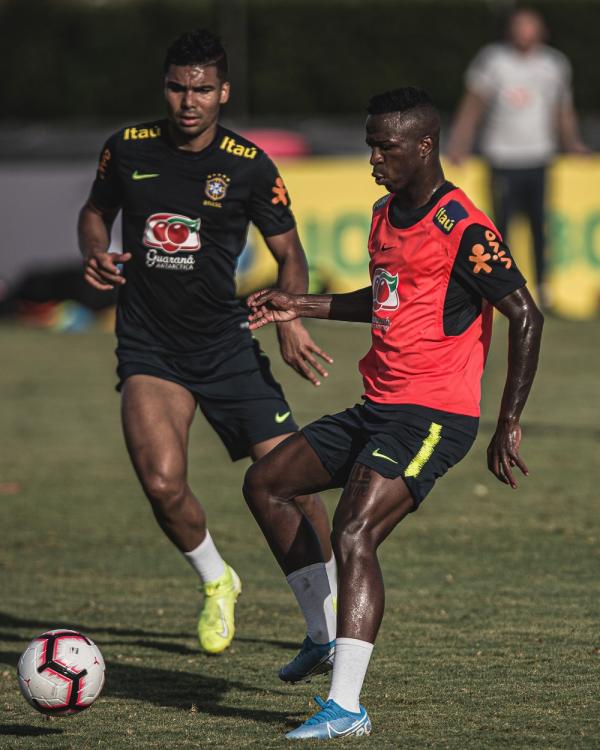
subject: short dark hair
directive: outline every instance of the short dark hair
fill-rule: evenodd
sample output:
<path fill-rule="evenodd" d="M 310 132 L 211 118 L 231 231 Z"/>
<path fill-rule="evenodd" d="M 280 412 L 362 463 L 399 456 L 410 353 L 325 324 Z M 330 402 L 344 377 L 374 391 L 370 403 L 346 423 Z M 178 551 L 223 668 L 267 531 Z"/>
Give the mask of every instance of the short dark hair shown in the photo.
<path fill-rule="evenodd" d="M 173 42 L 167 51 L 164 63 L 164 73 L 171 65 L 182 66 L 189 66 L 196 65 L 207 66 L 214 65 L 217 69 L 218 76 L 222 82 L 228 79 L 228 67 L 227 54 L 218 37 L 205 29 L 200 29 L 184 33 Z"/>
<path fill-rule="evenodd" d="M 436 109 L 432 101 L 428 94 L 423 90 L 415 87 L 408 86 L 384 92 L 373 96 L 369 101 L 367 108 L 367 113 L 373 115 L 395 113 L 397 112 L 402 113 L 417 109 Z"/>
<path fill-rule="evenodd" d="M 369 115 L 399 114 L 402 120 L 410 120 L 412 133 L 419 138 L 428 135 L 433 138 L 435 150 L 439 150 L 440 122 L 439 113 L 428 94 L 422 89 L 409 86 L 392 90 L 374 96 L 370 99 L 367 109 Z"/>

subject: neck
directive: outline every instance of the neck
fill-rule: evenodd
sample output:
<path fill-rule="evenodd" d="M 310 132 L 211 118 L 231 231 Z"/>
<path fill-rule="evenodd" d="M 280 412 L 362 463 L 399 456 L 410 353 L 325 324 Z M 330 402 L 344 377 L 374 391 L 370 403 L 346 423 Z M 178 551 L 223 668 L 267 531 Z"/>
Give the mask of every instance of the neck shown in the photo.
<path fill-rule="evenodd" d="M 177 148 L 185 151 L 198 152 L 203 150 L 213 142 L 218 125 L 217 121 L 205 130 L 195 136 L 189 137 L 177 129 L 170 121 L 168 125 L 170 137 Z"/>
<path fill-rule="evenodd" d="M 445 177 L 441 166 L 439 163 L 432 171 L 414 184 L 410 184 L 401 190 L 395 193 L 395 199 L 400 207 L 407 209 L 416 209 L 425 205 L 430 199 L 435 192 L 445 182 Z"/>

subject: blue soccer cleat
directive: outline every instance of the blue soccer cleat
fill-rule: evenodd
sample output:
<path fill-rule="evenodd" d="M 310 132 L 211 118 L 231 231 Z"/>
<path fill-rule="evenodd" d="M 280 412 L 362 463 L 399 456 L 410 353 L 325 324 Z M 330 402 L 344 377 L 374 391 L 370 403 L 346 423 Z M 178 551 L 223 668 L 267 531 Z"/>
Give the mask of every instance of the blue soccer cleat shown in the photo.
<path fill-rule="evenodd" d="M 287 665 L 278 670 L 280 679 L 286 682 L 295 683 L 303 681 L 308 681 L 312 677 L 319 674 L 324 674 L 332 670 L 335 647 L 335 640 L 325 644 L 317 644 L 307 635 L 299 652 Z"/>
<path fill-rule="evenodd" d="M 371 723 L 365 707 L 361 705 L 358 713 L 348 711 L 344 709 L 331 699 L 325 702 L 318 696 L 314 698 L 321 710 L 295 729 L 284 735 L 289 739 L 332 739 L 351 736 L 358 737 L 368 736 L 371 732 Z"/>

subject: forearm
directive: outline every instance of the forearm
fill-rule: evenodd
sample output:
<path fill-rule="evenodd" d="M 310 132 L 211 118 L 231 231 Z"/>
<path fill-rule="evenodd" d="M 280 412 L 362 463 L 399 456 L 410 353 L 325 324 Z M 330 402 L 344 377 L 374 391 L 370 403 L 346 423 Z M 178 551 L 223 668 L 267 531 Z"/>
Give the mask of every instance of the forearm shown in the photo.
<path fill-rule="evenodd" d="M 371 322 L 372 314 L 372 287 L 368 287 L 346 294 L 320 295 L 297 295 L 294 307 L 300 317 L 308 317 L 343 321 L 364 322 Z"/>
<path fill-rule="evenodd" d="M 509 338 L 508 369 L 507 378 L 502 398 L 498 422 L 517 422 L 524 407 L 534 379 L 538 363 L 543 323 L 543 315 L 534 307 L 526 311 L 522 317 L 511 318 L 509 324 Z"/>
<path fill-rule="evenodd" d="M 278 268 L 277 287 L 283 291 L 295 294 L 305 294 L 308 289 L 308 267 L 304 253 L 296 253 L 281 260 L 278 264 Z"/>
<path fill-rule="evenodd" d="M 576 113 L 571 103 L 564 105 L 561 109 L 559 115 L 559 133 L 561 143 L 565 151 L 578 151 L 583 144 L 581 140 Z"/>
<path fill-rule="evenodd" d="M 87 202 L 80 211 L 78 221 L 78 241 L 80 251 L 84 258 L 88 258 L 98 253 L 108 251 L 110 244 L 111 228 L 114 217 L 111 218 L 104 215 L 91 203 Z"/>
<path fill-rule="evenodd" d="M 459 106 L 449 138 L 448 143 L 448 152 L 452 154 L 457 153 L 469 154 L 472 150 L 476 131 L 481 119 L 486 106 L 484 101 L 478 96 L 472 92 L 468 91 L 464 96 Z"/>

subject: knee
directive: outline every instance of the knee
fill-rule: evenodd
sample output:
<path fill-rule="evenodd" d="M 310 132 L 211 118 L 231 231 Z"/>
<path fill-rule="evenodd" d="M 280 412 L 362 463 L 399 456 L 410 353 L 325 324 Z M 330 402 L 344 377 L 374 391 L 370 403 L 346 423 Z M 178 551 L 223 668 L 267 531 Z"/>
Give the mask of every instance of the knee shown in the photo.
<path fill-rule="evenodd" d="M 145 491 L 156 512 L 168 516 L 178 508 L 184 500 L 186 492 L 186 483 L 183 477 L 176 474 L 171 474 L 166 471 L 156 470 L 152 470 L 143 477 L 143 483 Z"/>
<path fill-rule="evenodd" d="M 353 519 L 339 524 L 334 521 L 331 538 L 332 546 L 337 561 L 341 564 L 350 558 L 363 557 L 369 557 L 376 553 L 377 545 L 376 541 L 367 524 L 361 519 Z"/>
<path fill-rule="evenodd" d="M 245 500 L 250 508 L 256 507 L 260 497 L 263 497 L 268 491 L 268 484 L 265 473 L 259 463 L 255 463 L 250 466 L 245 475 L 242 489 Z"/>

